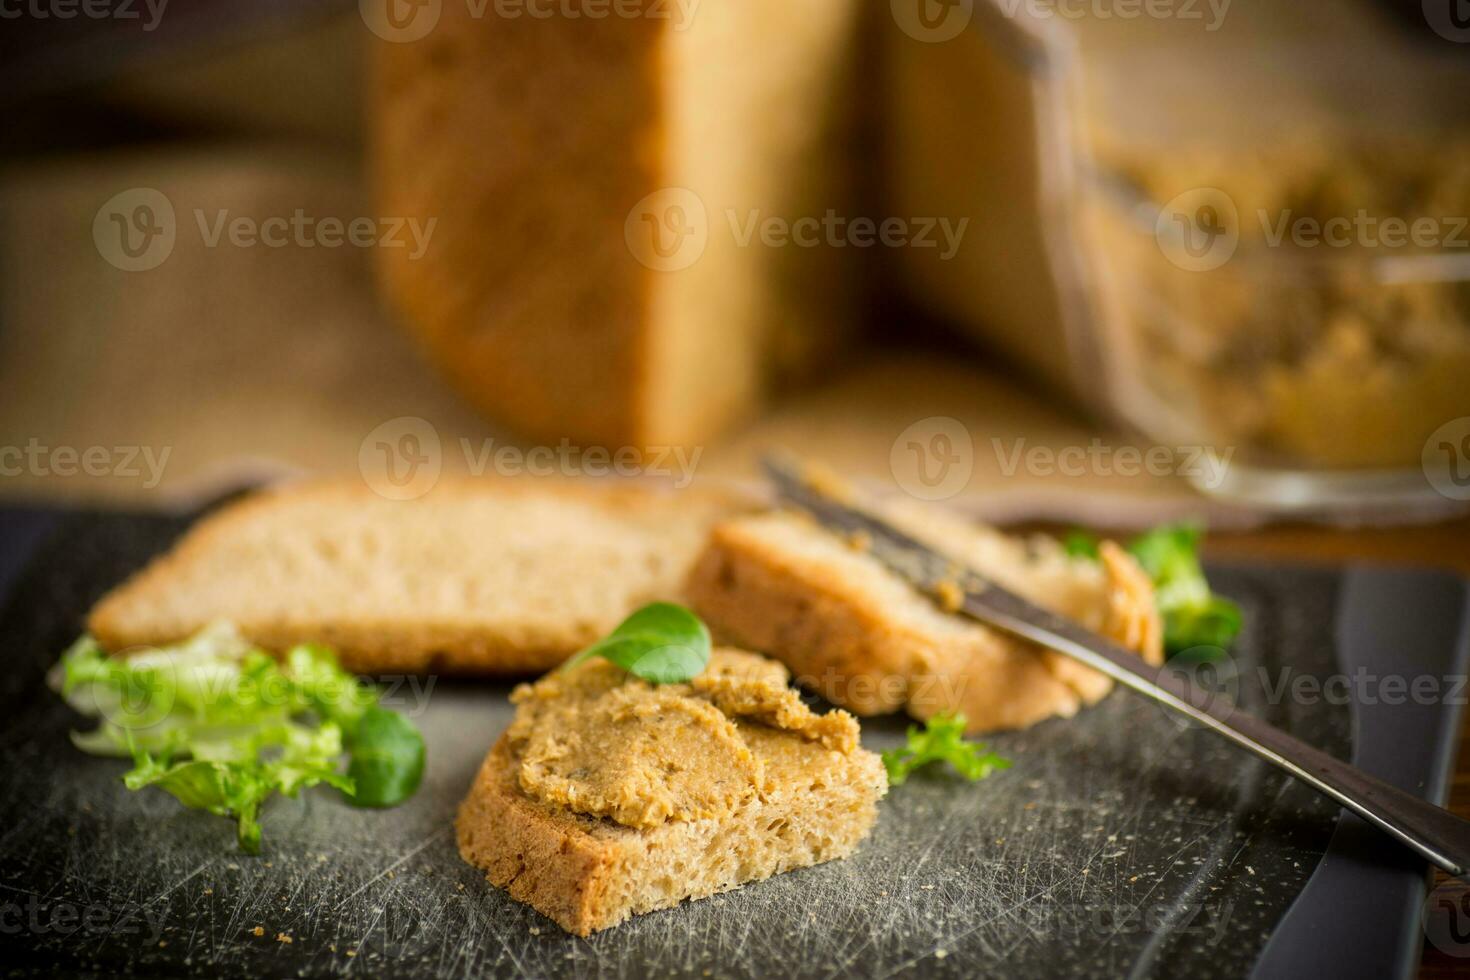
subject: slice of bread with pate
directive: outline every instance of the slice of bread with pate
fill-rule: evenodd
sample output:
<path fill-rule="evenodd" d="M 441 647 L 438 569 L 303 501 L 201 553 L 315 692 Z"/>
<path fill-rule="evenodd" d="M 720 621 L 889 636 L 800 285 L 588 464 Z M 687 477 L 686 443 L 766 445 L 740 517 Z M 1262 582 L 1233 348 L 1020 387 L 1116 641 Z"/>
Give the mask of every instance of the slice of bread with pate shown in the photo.
<path fill-rule="evenodd" d="M 963 711 L 970 732 L 1022 728 L 1052 716 L 1070 716 L 1109 693 L 1111 680 L 1069 659 L 942 610 L 867 553 L 796 514 L 774 513 L 734 518 L 717 526 L 686 587 L 691 604 L 719 637 L 776 657 L 793 669 L 798 682 L 862 716 L 906 710 L 921 720 L 945 711 Z M 1162 661 L 1162 633 L 1151 582 L 1133 559 L 1113 543 L 1104 542 L 1101 563 L 1071 557 L 1050 537 L 1014 538 L 933 507 L 895 502 L 884 513 L 893 523 L 925 543 L 1041 605 L 1068 616 L 1157 663 Z"/>
<path fill-rule="evenodd" d="M 871 830 L 888 783 L 880 757 L 859 747 L 858 722 L 843 710 L 816 715 L 799 699 L 783 666 L 753 653 L 716 649 L 706 670 L 687 684 L 654 686 L 596 659 L 516 689 L 517 717 L 489 754 L 457 816 L 458 843 L 465 860 L 485 870 L 490 881 L 576 934 L 585 936 L 640 914 L 711 895 L 785 871 L 848 856 Z"/>
<path fill-rule="evenodd" d="M 739 495 L 716 488 L 656 489 L 647 486 L 469 479 L 442 483 L 422 499 L 387 500 L 360 482 L 309 484 L 260 492 L 203 520 L 165 555 L 104 597 L 89 615 L 89 629 L 109 651 L 180 641 L 216 620 L 231 620 L 250 641 L 274 650 L 309 641 L 331 644 L 351 670 L 367 673 L 415 672 L 495 675 L 541 673 L 611 631 L 627 614 L 651 602 L 676 598 L 712 524 L 749 506 Z"/>

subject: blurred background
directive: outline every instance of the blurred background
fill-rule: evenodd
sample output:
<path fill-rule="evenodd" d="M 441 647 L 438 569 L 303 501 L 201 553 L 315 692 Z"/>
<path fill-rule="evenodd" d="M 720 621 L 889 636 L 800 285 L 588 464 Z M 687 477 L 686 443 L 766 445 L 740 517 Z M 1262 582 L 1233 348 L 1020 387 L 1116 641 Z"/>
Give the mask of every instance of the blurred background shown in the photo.
<path fill-rule="evenodd" d="M 211 0 L 0 0 L 0 508 L 188 511 L 244 486 L 319 474 L 363 481 L 390 499 L 413 499 L 445 478 L 587 477 L 754 481 L 759 453 L 777 445 L 820 459 L 875 487 L 951 505 L 1007 526 L 1138 528 L 1184 519 L 1208 522 L 1210 557 L 1435 564 L 1470 573 L 1470 12 L 1465 0 Z M 1470 764 L 1460 763 L 1450 805 L 1470 813 Z M 1426 974 L 1453 976 L 1459 962 L 1431 952 Z"/>
<path fill-rule="evenodd" d="M 0 180 L 0 490 L 8 502 L 180 509 L 247 483 L 299 474 L 356 475 L 396 492 L 422 472 L 482 476 L 643 473 L 663 480 L 750 479 L 758 450 L 780 443 L 866 478 L 998 520 L 1138 525 L 1194 515 L 1223 530 L 1283 522 L 1401 527 L 1376 539 L 1413 558 L 1440 521 L 1460 529 L 1470 485 L 1470 17 L 1458 0 L 1341 0 L 1304 5 L 1255 0 L 816 0 L 809 4 L 563 0 L 26 0 L 2 8 L 4 143 Z"/>

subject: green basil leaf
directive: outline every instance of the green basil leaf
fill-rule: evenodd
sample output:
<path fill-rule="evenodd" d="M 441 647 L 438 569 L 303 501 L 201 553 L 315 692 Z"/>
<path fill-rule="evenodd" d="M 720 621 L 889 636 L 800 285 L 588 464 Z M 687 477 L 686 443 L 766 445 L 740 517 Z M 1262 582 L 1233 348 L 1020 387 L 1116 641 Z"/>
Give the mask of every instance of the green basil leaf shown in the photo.
<path fill-rule="evenodd" d="M 420 785 L 424 773 L 426 752 L 422 735 L 405 716 L 374 705 L 363 713 L 349 744 L 351 759 L 347 774 L 355 789 L 350 800 L 359 807 L 387 807 L 397 805 L 412 795 Z"/>
<path fill-rule="evenodd" d="M 603 657 L 637 677 L 655 684 L 670 684 L 687 682 L 704 670 L 708 663 L 712 646 L 709 631 L 703 622 L 687 608 L 671 603 L 656 603 L 644 607 L 631 615 L 609 635 L 571 658 L 562 669 L 569 669 L 593 657 Z"/>

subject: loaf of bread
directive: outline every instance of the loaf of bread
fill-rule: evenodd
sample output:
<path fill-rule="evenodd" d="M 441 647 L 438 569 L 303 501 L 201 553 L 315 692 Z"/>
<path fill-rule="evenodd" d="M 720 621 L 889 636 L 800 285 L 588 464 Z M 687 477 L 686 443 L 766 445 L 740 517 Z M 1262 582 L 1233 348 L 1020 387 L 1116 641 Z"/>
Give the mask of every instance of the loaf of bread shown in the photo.
<path fill-rule="evenodd" d="M 769 386 L 814 364 L 851 320 L 853 249 L 763 242 L 762 224 L 850 214 L 854 92 L 852 84 L 858 0 L 744 0 L 702 4 L 569 0 L 555 17 L 509 16 L 497 5 L 447 4 L 426 36 L 381 40 L 375 50 L 372 152 L 380 213 L 436 222 L 426 254 L 382 249 L 385 290 L 439 365 L 478 407 L 534 436 L 638 447 L 695 444 L 749 411 Z"/>
<path fill-rule="evenodd" d="M 1021 728 L 1053 716 L 1070 716 L 1109 693 L 1111 681 L 1070 659 L 945 612 L 872 557 L 802 517 L 779 513 L 740 517 L 718 526 L 687 587 L 692 605 L 718 635 L 781 659 L 803 684 L 863 716 L 905 710 L 921 720 L 942 712 L 963 711 L 971 732 Z M 888 517 L 910 534 L 1015 591 L 1133 649 L 1154 663 L 1162 661 L 1162 632 L 1150 581 L 1132 558 L 1111 543 L 1104 543 L 1101 564 L 1069 558 L 1054 540 L 1039 538 L 1023 541 L 920 504 L 890 507 Z"/>
<path fill-rule="evenodd" d="M 348 668 L 361 672 L 438 672 L 491 675 L 542 672 L 612 630 L 627 614 L 649 602 L 676 597 L 712 523 L 747 506 L 737 495 L 714 489 L 663 491 L 643 487 L 468 480 L 442 484 L 422 499 L 392 502 L 359 483 L 325 483 L 261 492 L 200 522 L 175 548 L 103 598 L 89 616 L 89 629 L 109 651 L 176 642 L 217 620 L 230 620 L 252 641 L 273 650 L 308 641 L 334 645 Z"/>
<path fill-rule="evenodd" d="M 651 686 L 600 660 L 516 689 L 517 719 L 488 755 L 457 817 L 458 842 L 463 858 L 486 871 L 490 881 L 545 914 L 569 932 L 585 936 L 636 915 L 721 892 L 785 871 L 847 856 L 870 831 L 888 783 L 880 757 L 859 747 L 857 721 L 843 711 L 816 716 L 797 697 L 782 666 L 747 652 L 716 650 L 706 671 L 687 685 Z"/>

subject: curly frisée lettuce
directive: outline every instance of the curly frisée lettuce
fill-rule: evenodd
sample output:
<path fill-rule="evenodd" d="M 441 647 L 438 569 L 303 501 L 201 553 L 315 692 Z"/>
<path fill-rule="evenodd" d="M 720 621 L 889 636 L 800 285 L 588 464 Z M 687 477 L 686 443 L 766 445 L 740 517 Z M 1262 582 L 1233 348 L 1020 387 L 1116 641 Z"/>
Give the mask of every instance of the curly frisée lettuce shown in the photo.
<path fill-rule="evenodd" d="M 1171 655 L 1198 649 L 1222 649 L 1229 646 L 1243 626 L 1243 615 L 1236 604 L 1211 592 L 1197 553 L 1202 530 L 1190 524 L 1156 528 L 1129 542 L 1128 549 L 1155 584 L 1156 600 L 1164 625 L 1166 650 Z"/>
<path fill-rule="evenodd" d="M 964 713 L 938 713 L 926 720 L 922 729 L 913 725 L 908 726 L 905 746 L 881 753 L 890 785 L 902 785 L 911 773 L 932 763 L 948 764 L 970 782 L 982 780 L 996 771 L 1011 768 L 1011 761 L 987 750 L 983 743 L 965 741 L 964 736 L 967 721 Z"/>
<path fill-rule="evenodd" d="M 1242 614 L 1237 604 L 1212 592 L 1198 557 L 1201 529 L 1192 524 L 1160 526 L 1129 541 L 1127 549 L 1154 583 L 1157 605 L 1164 627 L 1166 652 L 1171 655 L 1187 652 L 1227 648 L 1244 625 Z M 1064 548 L 1071 557 L 1098 560 L 1098 539 L 1085 531 L 1073 531 L 1064 540 Z"/>
<path fill-rule="evenodd" d="M 249 643 L 229 623 L 218 623 L 177 645 L 142 650 L 123 658 L 109 657 L 90 636 L 79 639 L 61 658 L 50 681 L 74 709 L 99 721 L 94 731 L 72 734 L 73 743 L 90 754 L 133 759 L 133 768 L 122 777 L 130 790 L 153 786 L 172 794 L 185 806 L 236 819 L 240 849 L 255 855 L 260 848 L 259 808 L 274 793 L 295 797 L 301 789 L 322 783 L 336 787 L 358 806 L 391 806 L 411 797 L 422 779 L 425 756 L 424 740 L 409 720 L 378 706 L 379 691 L 340 668 L 331 649 L 315 645 L 294 646 L 280 661 Z"/>

